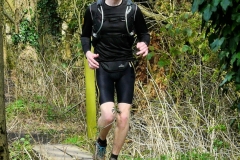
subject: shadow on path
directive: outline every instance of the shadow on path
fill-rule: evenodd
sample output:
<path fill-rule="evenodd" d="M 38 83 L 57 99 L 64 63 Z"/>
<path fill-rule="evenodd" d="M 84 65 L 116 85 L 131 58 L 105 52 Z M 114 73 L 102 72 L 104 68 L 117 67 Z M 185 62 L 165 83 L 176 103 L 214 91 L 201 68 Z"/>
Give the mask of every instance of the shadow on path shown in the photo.
<path fill-rule="evenodd" d="M 11 142 L 22 138 L 26 138 L 26 136 L 30 136 L 30 140 L 32 140 L 29 142 L 33 143 L 46 144 L 51 142 L 52 144 L 54 141 L 54 137 L 48 134 L 40 133 L 17 133 L 9 132 L 8 135 L 8 142 L 9 140 Z"/>

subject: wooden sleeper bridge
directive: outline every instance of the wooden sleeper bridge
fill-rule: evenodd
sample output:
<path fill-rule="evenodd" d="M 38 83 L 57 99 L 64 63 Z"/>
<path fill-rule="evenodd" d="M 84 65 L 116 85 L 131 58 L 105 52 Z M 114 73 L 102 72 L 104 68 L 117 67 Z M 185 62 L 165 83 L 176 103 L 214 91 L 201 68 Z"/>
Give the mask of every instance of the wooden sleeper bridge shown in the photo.
<path fill-rule="evenodd" d="M 40 160 L 93 160 L 93 155 L 87 151 L 84 150 L 76 146 L 72 145 L 56 144 L 52 145 L 48 144 L 42 144 L 38 145 L 34 145 L 33 149 L 36 153 L 36 157 Z"/>

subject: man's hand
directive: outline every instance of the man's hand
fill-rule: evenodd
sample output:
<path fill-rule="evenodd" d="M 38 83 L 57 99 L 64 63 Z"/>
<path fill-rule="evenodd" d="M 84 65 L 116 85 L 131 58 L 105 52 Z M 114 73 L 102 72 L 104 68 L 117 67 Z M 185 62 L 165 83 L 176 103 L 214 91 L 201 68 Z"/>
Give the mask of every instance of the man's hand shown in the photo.
<path fill-rule="evenodd" d="M 136 47 L 139 51 L 135 54 L 138 55 L 142 55 L 143 57 L 147 55 L 148 53 L 148 47 L 145 42 L 138 42 L 136 46 Z"/>
<path fill-rule="evenodd" d="M 90 68 L 93 69 L 99 68 L 99 63 L 94 59 L 96 58 L 100 55 L 99 54 L 95 54 L 90 51 L 88 51 L 87 50 L 86 55 L 88 62 Z"/>

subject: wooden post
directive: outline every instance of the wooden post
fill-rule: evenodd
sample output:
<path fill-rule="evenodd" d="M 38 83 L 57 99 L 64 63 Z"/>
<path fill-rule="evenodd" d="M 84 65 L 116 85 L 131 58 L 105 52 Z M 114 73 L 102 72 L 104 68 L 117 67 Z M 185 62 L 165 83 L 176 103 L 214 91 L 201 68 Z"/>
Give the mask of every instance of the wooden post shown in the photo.
<path fill-rule="evenodd" d="M 85 68 L 85 75 L 86 95 L 86 110 L 87 128 L 87 132 L 88 138 L 93 139 L 96 137 L 97 130 L 96 119 L 97 116 L 96 111 L 96 90 L 95 79 L 95 75 L 94 70 L 90 69 L 88 63 L 87 59 L 85 58 L 84 62 Z"/>

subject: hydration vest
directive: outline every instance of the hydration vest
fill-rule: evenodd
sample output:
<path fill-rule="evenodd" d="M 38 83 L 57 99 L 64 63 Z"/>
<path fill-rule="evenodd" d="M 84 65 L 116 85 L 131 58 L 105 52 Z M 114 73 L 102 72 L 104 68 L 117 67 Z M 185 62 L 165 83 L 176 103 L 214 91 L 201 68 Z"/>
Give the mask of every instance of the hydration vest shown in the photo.
<path fill-rule="evenodd" d="M 102 6 L 103 0 L 96 0 L 98 1 L 94 3 L 90 6 L 90 10 L 93 23 L 92 30 L 93 31 L 92 36 L 95 38 L 99 38 L 99 34 L 100 35 L 102 34 L 100 32 L 103 25 L 104 19 L 104 11 Z M 135 32 L 134 31 L 134 22 L 137 8 L 136 4 L 135 4 L 130 0 L 123 0 L 122 4 L 123 3 L 126 3 L 126 7 L 124 19 L 126 24 L 126 29 L 128 34 L 126 35 L 125 33 L 125 36 L 134 36 Z M 126 1 L 128 2 L 125 2 Z"/>

